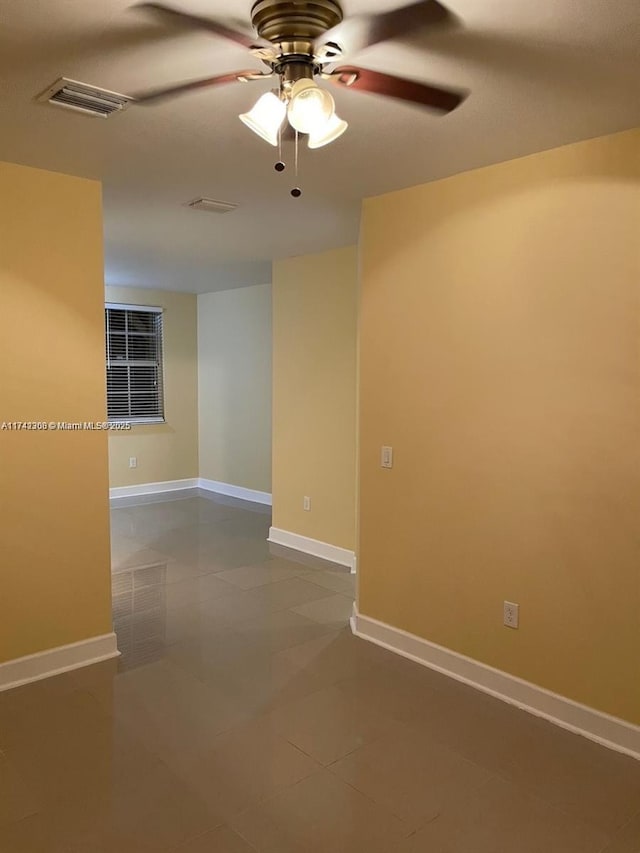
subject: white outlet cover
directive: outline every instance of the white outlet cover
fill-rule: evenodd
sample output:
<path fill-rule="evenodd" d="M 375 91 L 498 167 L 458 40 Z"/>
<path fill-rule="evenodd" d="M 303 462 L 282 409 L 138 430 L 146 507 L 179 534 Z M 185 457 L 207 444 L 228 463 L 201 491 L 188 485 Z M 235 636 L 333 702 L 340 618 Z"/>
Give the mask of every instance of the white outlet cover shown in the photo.
<path fill-rule="evenodd" d="M 519 604 L 512 602 L 504 601 L 503 606 L 503 624 L 507 627 L 517 629 L 519 626 Z"/>

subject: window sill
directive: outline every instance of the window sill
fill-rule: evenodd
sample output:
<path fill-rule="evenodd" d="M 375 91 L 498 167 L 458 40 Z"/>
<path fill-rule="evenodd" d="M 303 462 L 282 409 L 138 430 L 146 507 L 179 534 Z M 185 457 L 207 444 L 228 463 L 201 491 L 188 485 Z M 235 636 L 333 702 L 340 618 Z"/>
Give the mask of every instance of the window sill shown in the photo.
<path fill-rule="evenodd" d="M 152 418 L 138 419 L 132 418 L 130 419 L 113 419 L 109 420 L 109 424 L 129 424 L 132 426 L 157 425 L 166 424 L 166 418 Z"/>

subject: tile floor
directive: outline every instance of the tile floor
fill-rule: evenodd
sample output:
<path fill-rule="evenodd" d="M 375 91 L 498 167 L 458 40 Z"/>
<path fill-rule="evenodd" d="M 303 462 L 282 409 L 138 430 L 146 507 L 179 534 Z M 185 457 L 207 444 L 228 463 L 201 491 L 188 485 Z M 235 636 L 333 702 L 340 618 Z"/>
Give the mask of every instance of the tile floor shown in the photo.
<path fill-rule="evenodd" d="M 347 572 L 270 549 L 266 541 L 270 518 L 267 509 L 191 493 L 175 498 L 119 507 L 113 511 L 113 609 L 122 658 L 0 694 L 0 852 L 8 853 L 334 853 L 640 853 L 640 762 L 618 755 L 351 636 L 348 627 L 354 584 Z"/>

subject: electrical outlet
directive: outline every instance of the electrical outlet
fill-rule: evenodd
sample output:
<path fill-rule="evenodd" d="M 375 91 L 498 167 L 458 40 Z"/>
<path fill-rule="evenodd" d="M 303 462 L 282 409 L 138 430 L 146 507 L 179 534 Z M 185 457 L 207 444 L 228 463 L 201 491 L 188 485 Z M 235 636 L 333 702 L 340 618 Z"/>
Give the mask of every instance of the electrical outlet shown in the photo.
<path fill-rule="evenodd" d="M 310 497 L 306 496 L 304 496 L 303 501 L 303 507 L 304 511 L 311 511 L 311 501 Z"/>
<path fill-rule="evenodd" d="M 505 626 L 516 629 L 519 627 L 519 604 L 511 602 L 504 601 L 503 606 L 503 622 Z"/>
<path fill-rule="evenodd" d="M 393 467 L 393 448 L 389 446 L 383 446 L 381 449 L 381 467 L 389 469 Z"/>
<path fill-rule="evenodd" d="M 129 460 L 129 468 L 137 468 L 137 457 L 130 457 Z"/>

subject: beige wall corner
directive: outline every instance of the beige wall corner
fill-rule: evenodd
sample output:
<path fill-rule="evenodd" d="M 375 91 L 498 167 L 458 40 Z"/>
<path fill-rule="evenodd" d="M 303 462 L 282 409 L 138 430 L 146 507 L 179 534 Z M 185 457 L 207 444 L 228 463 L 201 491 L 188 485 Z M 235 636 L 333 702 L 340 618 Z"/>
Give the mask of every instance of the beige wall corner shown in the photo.
<path fill-rule="evenodd" d="M 275 262 L 273 270 L 273 527 L 350 550 L 355 546 L 356 357 L 357 301 L 357 247 L 348 247 L 319 254 L 297 257 Z M 311 512 L 303 509 L 303 496 L 311 498 Z"/>
<path fill-rule="evenodd" d="M 200 477 L 261 492 L 271 493 L 271 364 L 272 330 L 271 285 L 266 284 L 204 294 L 198 296 L 199 433 Z"/>
<path fill-rule="evenodd" d="M 0 313 L 4 324 L 0 340 L 0 426 L 13 422 L 102 422 L 106 421 L 101 187 L 99 183 L 0 162 Z M 111 633 L 107 445 L 105 431 L 45 429 L 16 430 L 0 428 L 0 576 L 0 663 Z"/>
<path fill-rule="evenodd" d="M 135 305 L 148 305 L 163 308 L 164 380 L 165 424 L 133 425 L 131 431 L 111 432 L 109 437 L 110 487 L 117 487 L 194 478 L 198 476 L 197 321 L 197 297 L 193 294 L 138 288 L 106 287 L 105 301 Z M 137 468 L 129 468 L 129 457 L 137 457 Z"/>
<path fill-rule="evenodd" d="M 640 723 L 640 575 L 640 445 L 640 130 L 575 144 L 364 202 L 361 254 L 362 298 L 360 325 L 360 612 L 632 723 Z M 504 599 L 520 603 L 520 629 L 502 627 Z M 380 445 L 394 446 L 394 468 L 380 468 Z"/>

